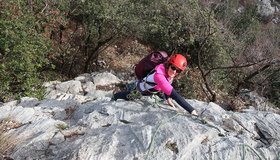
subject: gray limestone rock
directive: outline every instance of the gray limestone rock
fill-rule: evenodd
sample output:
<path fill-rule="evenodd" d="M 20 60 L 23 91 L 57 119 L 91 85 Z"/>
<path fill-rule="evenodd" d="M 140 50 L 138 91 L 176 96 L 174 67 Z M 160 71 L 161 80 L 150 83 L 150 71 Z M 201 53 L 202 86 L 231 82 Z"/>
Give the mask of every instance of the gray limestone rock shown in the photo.
<path fill-rule="evenodd" d="M 52 94 L 47 95 L 46 99 L 42 100 L 26 97 L 18 101 L 3 103 L 0 109 L 0 124 L 4 129 L 2 134 L 13 136 L 15 140 L 15 147 L 9 152 L 8 157 L 15 159 L 32 159 L 51 160 L 56 159 L 79 160 L 140 160 L 144 159 L 159 160 L 184 160 L 219 159 L 223 160 L 242 159 L 279 159 L 280 147 L 280 115 L 271 112 L 252 110 L 241 113 L 223 110 L 218 104 L 191 100 L 186 100 L 200 113 L 199 117 L 192 116 L 181 108 L 173 109 L 160 101 L 158 105 L 152 97 L 143 97 L 139 100 L 131 101 L 110 101 L 108 91 L 97 90 L 93 85 L 118 83 L 117 79 L 111 78 L 107 72 L 101 76 L 89 78 L 81 76 L 72 81 L 51 83 L 46 86 Z M 108 76 L 106 80 L 102 81 L 102 76 Z M 80 94 L 86 90 L 87 94 Z"/>

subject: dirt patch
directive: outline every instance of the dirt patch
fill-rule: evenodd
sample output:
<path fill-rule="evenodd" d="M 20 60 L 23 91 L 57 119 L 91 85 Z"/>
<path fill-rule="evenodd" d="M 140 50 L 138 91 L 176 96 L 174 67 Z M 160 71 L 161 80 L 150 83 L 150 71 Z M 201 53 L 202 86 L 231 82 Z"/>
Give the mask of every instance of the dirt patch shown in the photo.
<path fill-rule="evenodd" d="M 119 73 L 121 72 L 126 73 L 133 74 L 134 72 L 134 65 L 140 61 L 144 56 L 148 54 L 151 50 L 150 48 L 146 46 L 141 44 L 136 40 L 124 40 L 126 41 L 122 43 L 120 42 L 119 44 L 112 46 L 108 47 L 100 56 L 99 61 L 103 63 L 104 63 L 103 68 L 106 69 L 112 70 Z"/>

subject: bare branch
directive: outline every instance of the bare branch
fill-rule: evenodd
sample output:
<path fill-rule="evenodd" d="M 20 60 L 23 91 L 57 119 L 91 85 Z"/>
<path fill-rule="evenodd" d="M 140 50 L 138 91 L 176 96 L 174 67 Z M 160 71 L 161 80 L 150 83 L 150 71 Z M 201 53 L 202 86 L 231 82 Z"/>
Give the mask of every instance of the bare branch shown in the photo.
<path fill-rule="evenodd" d="M 249 67 L 260 63 L 261 62 L 265 61 L 267 59 L 263 59 L 257 62 L 251 63 L 250 63 L 242 65 L 238 65 L 228 66 L 221 67 L 223 66 L 219 67 L 216 67 L 212 68 L 206 72 L 205 76 L 208 76 L 206 75 L 210 74 L 211 71 L 216 70 L 231 69 L 236 69 Z"/>
<path fill-rule="evenodd" d="M 48 5 L 47 1 L 46 3 L 45 1 L 45 6 L 44 7 L 41 11 L 42 14 L 46 9 L 47 9 Z"/>

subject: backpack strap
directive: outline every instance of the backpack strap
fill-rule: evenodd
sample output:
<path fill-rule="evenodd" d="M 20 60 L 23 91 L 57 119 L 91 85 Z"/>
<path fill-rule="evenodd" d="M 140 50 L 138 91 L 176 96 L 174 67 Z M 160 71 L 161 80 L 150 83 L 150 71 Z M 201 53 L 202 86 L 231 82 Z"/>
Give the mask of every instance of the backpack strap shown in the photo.
<path fill-rule="evenodd" d="M 144 94 L 146 93 L 144 92 L 148 92 L 152 94 L 156 94 L 160 92 L 152 88 L 149 88 L 148 85 L 151 87 L 153 87 L 157 85 L 155 82 L 150 82 L 148 79 L 149 76 L 155 73 L 155 69 L 154 69 L 152 70 L 151 70 L 147 76 L 140 81 L 138 81 L 137 86 L 140 91 Z M 145 90 L 143 91 L 141 90 L 140 83 L 143 83 L 143 86 Z"/>

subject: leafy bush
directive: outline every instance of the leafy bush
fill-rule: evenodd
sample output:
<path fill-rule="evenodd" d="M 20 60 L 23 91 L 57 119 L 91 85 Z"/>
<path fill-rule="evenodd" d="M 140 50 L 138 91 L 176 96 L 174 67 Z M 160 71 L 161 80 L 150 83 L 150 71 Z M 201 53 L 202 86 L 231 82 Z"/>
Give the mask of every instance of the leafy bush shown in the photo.
<path fill-rule="evenodd" d="M 90 72 L 98 70 L 98 60 L 101 54 L 108 47 L 119 43 L 125 39 L 135 39 L 139 42 L 148 46 L 154 50 L 165 50 L 170 53 L 180 52 L 186 55 L 190 53 L 191 59 L 189 57 L 190 66 L 194 71 L 195 78 L 184 78 L 176 82 L 183 94 L 194 97 L 200 96 L 202 92 L 197 90 L 207 91 L 215 97 L 213 90 L 221 90 L 227 93 L 232 93 L 242 87 L 247 87 L 253 90 L 264 90 L 265 95 L 277 101 L 278 92 L 272 89 L 278 86 L 277 80 L 271 75 L 278 73 L 280 66 L 272 62 L 279 58 L 279 29 L 274 29 L 268 25 L 261 24 L 256 14 L 255 1 L 221 1 L 215 0 L 210 2 L 194 0 L 184 1 L 149 1 L 145 0 L 141 1 L 131 0 L 116 1 L 112 0 L 106 1 L 70 1 L 66 0 L 54 1 L 39 0 L 35 1 L 25 1 L 11 0 L 0 3 L 0 73 L 5 76 L 0 77 L 0 97 L 4 98 L 35 95 L 42 97 L 44 92 L 40 87 L 41 80 L 47 81 L 51 77 L 64 77 L 56 75 L 66 75 L 71 78 L 84 72 Z M 130 51 L 137 53 L 135 49 L 129 47 L 120 51 L 124 53 Z M 50 51 L 49 39 L 52 43 Z M 247 4 L 240 7 L 241 3 Z M 269 80 L 273 85 L 268 85 Z M 55 68 L 57 73 L 53 72 Z"/>
<path fill-rule="evenodd" d="M 47 60 L 45 56 L 49 49 L 48 41 L 41 35 L 35 30 L 36 20 L 32 14 L 27 11 L 21 10 L 21 7 L 11 2 L 6 5 L 15 5 L 13 8 L 5 7 L 1 8 L 0 31 L 1 29 L 0 38 L 1 55 L 0 60 L 0 71 L 2 76 L 0 78 L 1 83 L 0 86 L 0 97 L 3 97 L 4 99 L 17 98 L 21 96 L 35 96 L 41 95 L 37 98 L 42 98 L 43 92 L 41 88 L 41 82 L 39 78 L 40 74 L 40 69 L 46 64 Z M 17 14 L 16 16 L 13 9 L 17 9 Z"/>

